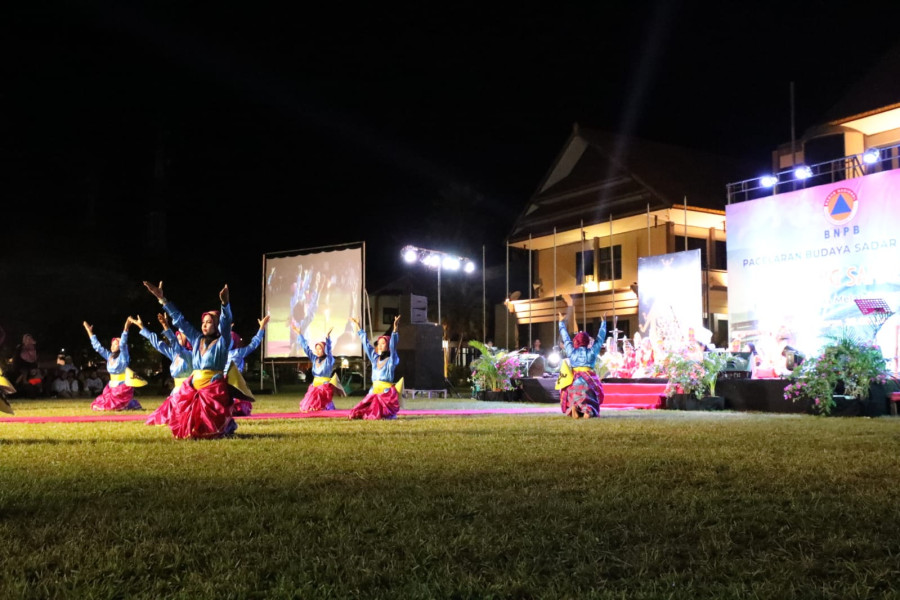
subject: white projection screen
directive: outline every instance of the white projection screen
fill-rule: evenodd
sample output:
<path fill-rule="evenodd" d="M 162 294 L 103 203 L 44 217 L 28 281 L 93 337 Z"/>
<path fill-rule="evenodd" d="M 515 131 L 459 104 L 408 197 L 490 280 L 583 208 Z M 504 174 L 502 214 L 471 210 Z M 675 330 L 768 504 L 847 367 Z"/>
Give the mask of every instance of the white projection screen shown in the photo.
<path fill-rule="evenodd" d="M 306 357 L 292 328 L 292 324 L 300 329 L 311 347 L 331 330 L 333 356 L 361 356 L 361 345 L 350 318 L 360 319 L 361 294 L 363 286 L 363 244 L 358 244 L 294 251 L 289 253 L 269 253 L 264 256 L 265 280 L 263 306 L 270 319 L 264 344 L 264 357 L 270 359 Z"/>
<path fill-rule="evenodd" d="M 650 257 L 639 257 L 638 262 L 639 309 L 639 329 L 643 336 L 649 336 L 653 341 L 676 343 L 686 335 L 692 327 L 698 332 L 703 325 L 702 314 L 702 275 L 700 250 L 688 250 L 682 252 Z"/>
<path fill-rule="evenodd" d="M 880 302 L 887 306 L 885 314 L 900 312 L 900 184 L 900 171 L 893 170 L 739 203 L 727 206 L 727 242 L 730 327 L 732 336 L 738 333 L 751 340 L 783 334 L 793 341 L 792 345 L 808 355 L 818 352 L 831 336 L 846 332 L 864 340 L 875 340 L 895 371 L 900 328 L 896 313 L 878 328 L 860 308 L 856 301 Z"/>

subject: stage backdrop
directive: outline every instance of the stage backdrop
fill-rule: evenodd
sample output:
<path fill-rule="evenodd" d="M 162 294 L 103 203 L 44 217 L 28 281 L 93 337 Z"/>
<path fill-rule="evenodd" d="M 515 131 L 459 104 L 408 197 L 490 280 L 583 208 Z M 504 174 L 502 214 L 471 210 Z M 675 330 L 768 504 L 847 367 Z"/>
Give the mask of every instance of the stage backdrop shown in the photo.
<path fill-rule="evenodd" d="M 817 353 L 830 335 L 840 333 L 845 326 L 862 339 L 873 339 L 874 329 L 855 303 L 856 299 L 883 300 L 893 312 L 900 306 L 900 251 L 897 240 L 900 224 L 900 171 L 895 170 L 726 206 L 729 311 L 731 335 L 741 331 L 750 339 L 785 333 L 793 338 L 793 346 L 808 354 Z M 883 326 L 877 340 L 887 358 L 895 357 L 897 328 L 894 317 Z"/>
<path fill-rule="evenodd" d="M 663 340 L 670 344 L 677 343 L 688 334 L 690 327 L 699 332 L 703 325 L 701 251 L 697 249 L 663 255 L 638 258 L 639 314 L 639 327 L 641 334 L 655 340 Z"/>
<path fill-rule="evenodd" d="M 361 356 L 361 344 L 349 318 L 360 319 L 360 313 L 363 267 L 363 244 L 352 244 L 345 246 L 294 251 L 290 253 L 268 254 L 264 256 L 265 287 L 263 305 L 270 319 L 264 345 L 264 358 L 284 358 L 305 356 L 290 325 L 298 326 L 311 348 L 332 328 L 332 351 L 335 356 Z"/>

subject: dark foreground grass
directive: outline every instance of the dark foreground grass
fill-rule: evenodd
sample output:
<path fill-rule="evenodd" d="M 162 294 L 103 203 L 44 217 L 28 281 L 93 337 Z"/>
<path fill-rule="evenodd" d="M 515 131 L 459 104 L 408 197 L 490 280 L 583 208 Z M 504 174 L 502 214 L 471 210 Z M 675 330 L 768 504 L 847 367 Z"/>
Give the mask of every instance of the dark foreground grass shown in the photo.
<path fill-rule="evenodd" d="M 0 598 L 895 598 L 900 568 L 900 419 L 846 419 L 734 413 L 674 413 L 661 411 L 617 413 L 598 420 L 573 421 L 560 415 L 489 416 L 470 418 L 407 417 L 389 423 L 320 419 L 242 422 L 235 439 L 176 442 L 165 428 L 148 427 L 138 422 L 28 425 L 0 423 Z"/>

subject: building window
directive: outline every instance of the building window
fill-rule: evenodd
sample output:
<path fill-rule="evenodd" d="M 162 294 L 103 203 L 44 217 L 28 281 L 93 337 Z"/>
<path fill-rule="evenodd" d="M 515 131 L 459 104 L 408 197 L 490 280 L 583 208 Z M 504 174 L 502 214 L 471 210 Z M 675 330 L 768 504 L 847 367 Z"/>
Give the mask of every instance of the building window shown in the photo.
<path fill-rule="evenodd" d="M 612 247 L 612 260 L 610 257 L 610 247 L 599 248 L 599 276 L 596 281 L 608 281 L 612 279 L 622 279 L 622 270 L 621 245 L 617 245 Z M 581 286 L 584 282 L 584 275 L 594 277 L 594 250 L 588 250 L 583 252 L 576 252 L 575 259 L 576 284 Z"/>
<path fill-rule="evenodd" d="M 393 324 L 395 318 L 399 313 L 399 308 L 382 308 L 382 324 Z"/>
<path fill-rule="evenodd" d="M 692 250 L 699 249 L 701 253 L 701 268 L 705 269 L 709 268 L 723 270 L 727 270 L 727 262 L 726 241 L 714 241 L 714 254 L 712 264 L 709 266 L 707 252 L 707 240 L 704 238 L 696 238 L 688 237 L 688 250 Z M 675 236 L 675 251 L 679 252 L 684 250 L 684 236 Z"/>

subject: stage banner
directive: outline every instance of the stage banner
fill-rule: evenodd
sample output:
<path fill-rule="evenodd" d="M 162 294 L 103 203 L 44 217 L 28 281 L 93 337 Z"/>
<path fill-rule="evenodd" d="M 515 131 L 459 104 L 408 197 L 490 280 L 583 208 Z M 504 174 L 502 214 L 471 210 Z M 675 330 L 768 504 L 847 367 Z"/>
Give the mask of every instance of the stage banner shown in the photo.
<path fill-rule="evenodd" d="M 315 343 L 324 339 L 327 332 L 331 330 L 333 356 L 361 356 L 361 344 L 350 318 L 360 319 L 360 312 L 363 268 L 363 253 L 361 244 L 351 247 L 305 250 L 299 250 L 289 254 L 266 254 L 263 261 L 266 277 L 263 304 L 270 320 L 264 343 L 264 358 L 306 357 L 293 328 L 299 329 L 312 350 Z"/>
<path fill-rule="evenodd" d="M 639 329 L 642 335 L 666 346 L 676 345 L 687 338 L 691 329 L 697 332 L 703 327 L 703 314 L 701 254 L 699 249 L 669 254 L 638 258 L 639 314 Z"/>
<path fill-rule="evenodd" d="M 787 339 L 792 346 L 809 355 L 816 354 L 832 335 L 850 333 L 860 339 L 876 340 L 887 359 L 896 356 L 897 332 L 896 316 L 877 326 L 859 310 L 856 300 L 882 301 L 894 312 L 900 305 L 900 252 L 897 242 L 900 222 L 900 171 L 894 170 L 726 206 L 729 321 L 731 338 L 739 335 L 748 340 Z"/>

